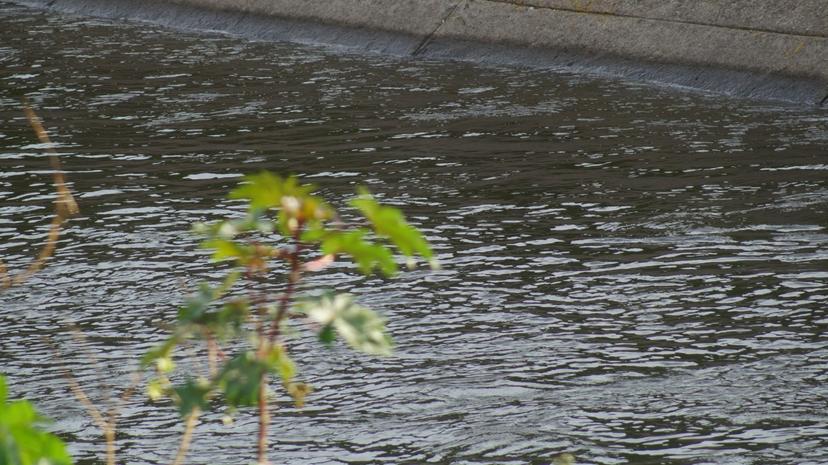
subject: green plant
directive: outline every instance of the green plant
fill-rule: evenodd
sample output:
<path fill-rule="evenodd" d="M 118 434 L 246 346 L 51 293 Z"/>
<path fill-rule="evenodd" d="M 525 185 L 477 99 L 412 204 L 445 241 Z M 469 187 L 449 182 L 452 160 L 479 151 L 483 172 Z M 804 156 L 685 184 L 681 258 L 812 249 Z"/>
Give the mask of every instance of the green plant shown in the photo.
<path fill-rule="evenodd" d="M 406 257 L 410 266 L 418 256 L 436 266 L 430 246 L 418 230 L 409 225 L 400 210 L 380 204 L 363 188 L 349 204 L 367 220 L 365 227 L 345 227 L 336 211 L 314 192 L 314 186 L 300 184 L 296 177 L 283 178 L 268 172 L 246 176 L 245 182 L 230 193 L 230 198 L 246 201 L 249 209 L 243 218 L 196 225 L 195 230 L 204 237 L 203 247 L 212 250 L 213 261 L 230 261 L 232 265 L 221 283 L 213 286 L 204 283 L 181 307 L 170 338 L 143 357 L 142 366 L 155 368 L 155 376 L 148 386 L 150 398 L 171 398 L 185 420 L 186 428 L 174 464 L 183 462 L 198 415 L 220 400 L 232 411 L 240 407 L 257 406 L 259 419 L 257 463 L 265 465 L 269 425 L 268 388 L 272 377 L 278 379 L 284 391 L 301 407 L 312 387 L 297 380 L 297 370 L 287 343 L 288 336 L 307 330 L 313 331 L 323 344 L 330 346 L 338 335 L 354 349 L 373 355 L 389 355 L 393 345 L 382 318 L 375 312 L 356 303 L 352 296 L 329 291 L 297 295 L 305 273 L 319 271 L 341 256 L 349 256 L 360 272 L 366 275 L 377 273 L 391 278 L 398 270 L 394 249 Z M 193 340 L 206 346 L 207 369 L 203 376 L 176 374 L 174 349 Z M 286 276 L 277 295 L 270 294 L 272 271 L 276 262 Z M 235 291 L 241 287 L 247 288 L 246 294 Z M 301 320 L 305 325 L 290 324 Z"/>
<path fill-rule="evenodd" d="M 8 392 L 5 377 L 0 376 L 0 465 L 71 465 L 71 459 L 65 448 L 64 443 L 57 437 L 40 429 L 40 425 L 45 423 L 45 419 L 39 416 L 33 406 L 27 400 L 7 401 Z"/>

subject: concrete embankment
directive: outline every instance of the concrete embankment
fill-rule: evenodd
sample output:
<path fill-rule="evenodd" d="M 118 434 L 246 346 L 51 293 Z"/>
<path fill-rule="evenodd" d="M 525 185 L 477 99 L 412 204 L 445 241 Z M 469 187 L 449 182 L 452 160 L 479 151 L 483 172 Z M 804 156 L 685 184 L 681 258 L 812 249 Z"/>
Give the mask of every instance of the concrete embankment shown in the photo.
<path fill-rule="evenodd" d="M 537 66 L 607 75 L 713 91 L 740 97 L 784 100 L 817 105 L 828 101 L 828 4 L 821 0 L 564 0 L 142 0 L 14 0 L 18 3 L 82 14 L 144 20 L 175 27 L 224 31 L 258 39 L 334 44 L 375 52 Z"/>

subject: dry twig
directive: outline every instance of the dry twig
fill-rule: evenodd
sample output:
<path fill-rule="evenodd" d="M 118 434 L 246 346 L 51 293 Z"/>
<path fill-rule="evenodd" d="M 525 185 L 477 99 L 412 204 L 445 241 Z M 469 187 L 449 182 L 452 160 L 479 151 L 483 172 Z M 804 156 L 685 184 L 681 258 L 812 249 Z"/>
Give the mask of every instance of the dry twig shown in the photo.
<path fill-rule="evenodd" d="M 66 220 L 79 213 L 78 205 L 67 186 L 58 155 L 52 146 L 51 141 L 40 120 L 29 105 L 28 101 L 24 99 L 23 108 L 30 125 L 36 134 L 40 142 L 45 145 L 50 159 L 50 164 L 53 170 L 53 178 L 56 191 L 56 197 L 54 203 L 55 216 L 51 223 L 46 244 L 37 256 L 24 271 L 16 275 L 11 275 L 4 263 L 0 259 L 0 289 L 6 289 L 23 283 L 45 266 L 46 261 L 54 254 L 62 225 Z"/>

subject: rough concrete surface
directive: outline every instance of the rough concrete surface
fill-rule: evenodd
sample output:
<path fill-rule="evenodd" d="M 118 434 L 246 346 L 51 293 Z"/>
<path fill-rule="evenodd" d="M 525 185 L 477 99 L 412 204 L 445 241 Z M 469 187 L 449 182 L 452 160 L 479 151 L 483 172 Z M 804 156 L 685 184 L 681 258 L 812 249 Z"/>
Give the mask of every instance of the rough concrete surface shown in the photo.
<path fill-rule="evenodd" d="M 587 13 L 627 16 L 675 22 L 683 22 L 753 30 L 778 32 L 803 35 L 828 36 L 828 2 L 823 0 L 667 0 L 492 0 L 509 3 Z"/>
<path fill-rule="evenodd" d="M 741 97 L 784 100 L 820 105 L 828 96 L 828 5 L 825 0 L 602 0 L 142 0 L 11 0 L 18 3 L 72 13 L 150 21 L 169 26 L 205 30 L 218 30 L 253 38 L 341 45 L 361 50 L 407 55 L 526 65 L 587 72 L 714 91 Z"/>

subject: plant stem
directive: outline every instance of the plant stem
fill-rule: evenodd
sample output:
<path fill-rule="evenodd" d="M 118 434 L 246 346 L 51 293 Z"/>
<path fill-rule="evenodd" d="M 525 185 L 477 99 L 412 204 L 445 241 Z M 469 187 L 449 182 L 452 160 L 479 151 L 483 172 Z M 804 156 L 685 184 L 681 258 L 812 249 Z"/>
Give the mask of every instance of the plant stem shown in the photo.
<path fill-rule="evenodd" d="M 194 409 L 187 418 L 185 425 L 185 429 L 179 447 L 172 465 L 182 465 L 190 446 L 194 429 L 196 424 L 197 419 L 200 413 L 198 409 Z"/>
<path fill-rule="evenodd" d="M 260 339 L 259 346 L 259 355 L 264 357 L 265 351 L 274 345 L 279 335 L 281 322 L 287 315 L 297 284 L 301 278 L 301 266 L 300 259 L 301 247 L 300 236 L 304 223 L 300 222 L 293 234 L 294 249 L 287 256 L 290 266 L 290 271 L 286 288 L 280 299 L 278 310 L 271 324 L 268 338 L 264 337 L 264 328 L 259 325 L 258 330 Z M 267 402 L 267 371 L 260 378 L 258 403 L 259 411 L 258 458 L 258 465 L 267 465 L 267 434 L 270 418 Z"/>
<path fill-rule="evenodd" d="M 268 465 L 267 454 L 267 433 L 270 417 L 267 407 L 267 373 L 263 373 L 260 380 L 258 405 L 259 407 L 259 423 L 258 446 L 258 456 L 257 465 Z"/>
<path fill-rule="evenodd" d="M 0 289 L 6 289 L 23 283 L 45 266 L 46 262 L 54 253 L 63 223 L 68 219 L 78 214 L 79 210 L 76 202 L 66 184 L 57 152 L 52 147 L 51 141 L 39 118 L 28 104 L 28 100 L 24 98 L 24 111 L 31 126 L 41 143 L 46 144 L 46 149 L 49 154 L 50 164 L 53 170 L 53 177 L 56 196 L 54 203 L 55 217 L 51 223 L 46 244 L 38 255 L 24 271 L 15 276 L 11 275 L 2 261 L 0 261 Z"/>
<path fill-rule="evenodd" d="M 304 223 L 300 223 L 294 233 L 294 249 L 288 256 L 291 269 L 289 274 L 286 288 L 280 299 L 277 313 L 272 322 L 270 332 L 270 340 L 271 344 L 275 343 L 280 331 L 280 326 L 282 321 L 286 316 L 297 285 L 302 277 L 302 271 L 300 259 L 300 255 L 302 248 L 302 244 L 299 240 Z"/>
<path fill-rule="evenodd" d="M 64 368 L 64 375 L 69 383 L 70 389 L 76 397 L 86 409 L 93 420 L 102 431 L 106 442 L 106 447 L 107 465 L 115 465 L 115 429 L 113 424 L 106 420 L 98 408 L 93 404 L 80 385 L 69 371 Z"/>
<path fill-rule="evenodd" d="M 215 339 L 208 333 L 206 334 L 208 353 L 208 378 L 211 379 L 215 377 L 218 371 L 217 367 L 218 351 L 218 345 Z"/>
<path fill-rule="evenodd" d="M 112 426 L 108 424 L 106 428 L 104 428 L 104 433 L 106 444 L 107 465 L 115 465 L 116 461 L 115 438 L 115 430 Z"/>
<path fill-rule="evenodd" d="M 116 406 L 112 405 L 106 417 L 102 412 L 91 400 L 73 374 L 64 364 L 61 371 L 68 384 L 71 391 L 76 398 L 86 410 L 94 422 L 101 430 L 106 442 L 106 461 L 107 465 L 116 465 L 116 457 L 115 438 L 117 418 L 117 411 Z M 55 344 L 49 338 L 44 338 L 47 344 L 51 345 L 54 352 L 59 359 L 63 357 Z M 131 395 L 131 387 L 127 390 Z"/>

